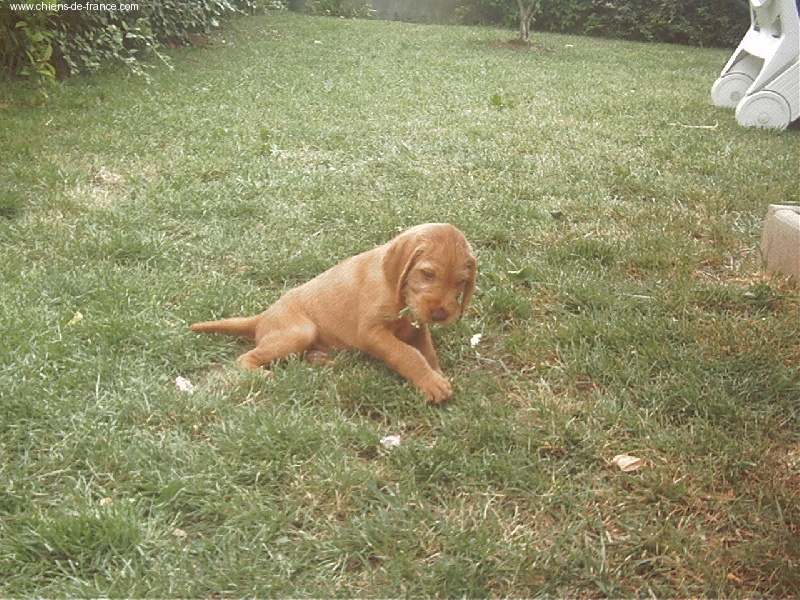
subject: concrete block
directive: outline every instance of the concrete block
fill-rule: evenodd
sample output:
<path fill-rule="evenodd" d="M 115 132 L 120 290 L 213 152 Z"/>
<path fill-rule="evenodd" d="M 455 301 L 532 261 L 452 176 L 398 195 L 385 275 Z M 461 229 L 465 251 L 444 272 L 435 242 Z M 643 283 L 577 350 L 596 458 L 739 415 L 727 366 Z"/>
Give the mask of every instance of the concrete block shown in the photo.
<path fill-rule="evenodd" d="M 800 283 L 800 206 L 770 205 L 762 234 L 761 249 L 764 264 L 768 270 L 778 272 L 795 278 Z"/>

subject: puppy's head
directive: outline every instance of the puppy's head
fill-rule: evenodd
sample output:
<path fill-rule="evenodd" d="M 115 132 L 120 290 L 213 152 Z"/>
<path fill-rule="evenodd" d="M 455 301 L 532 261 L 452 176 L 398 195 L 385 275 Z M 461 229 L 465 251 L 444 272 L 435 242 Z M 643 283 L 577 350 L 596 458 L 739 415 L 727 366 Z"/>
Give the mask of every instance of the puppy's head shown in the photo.
<path fill-rule="evenodd" d="M 452 225 L 435 223 L 415 226 L 403 232 L 390 242 L 383 260 L 383 267 L 386 278 L 396 292 L 399 305 L 409 308 L 415 317 L 428 324 L 436 323 L 447 325 L 457 322 L 469 304 L 475 290 L 477 263 L 471 248 L 464 234 Z"/>

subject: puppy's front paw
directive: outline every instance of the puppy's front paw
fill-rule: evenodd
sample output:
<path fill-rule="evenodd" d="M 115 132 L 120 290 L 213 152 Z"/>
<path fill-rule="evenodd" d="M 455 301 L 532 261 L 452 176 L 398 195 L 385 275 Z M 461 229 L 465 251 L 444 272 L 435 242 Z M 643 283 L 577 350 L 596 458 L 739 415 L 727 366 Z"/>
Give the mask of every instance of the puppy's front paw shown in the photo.
<path fill-rule="evenodd" d="M 438 372 L 433 372 L 421 389 L 426 395 L 428 401 L 437 404 L 442 402 L 451 398 L 453 394 L 452 388 L 450 382 Z"/>

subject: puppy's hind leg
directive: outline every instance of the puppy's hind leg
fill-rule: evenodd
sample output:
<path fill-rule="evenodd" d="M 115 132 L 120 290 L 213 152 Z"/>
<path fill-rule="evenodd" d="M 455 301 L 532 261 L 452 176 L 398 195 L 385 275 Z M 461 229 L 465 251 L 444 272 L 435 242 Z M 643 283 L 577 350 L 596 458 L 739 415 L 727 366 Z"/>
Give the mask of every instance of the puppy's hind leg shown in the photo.
<path fill-rule="evenodd" d="M 257 346 L 252 350 L 238 357 L 237 363 L 250 370 L 255 370 L 261 367 L 266 367 L 274 361 L 292 354 L 303 352 L 313 348 L 317 337 L 317 327 L 312 321 L 305 319 L 288 325 L 275 322 L 275 328 L 269 328 L 269 322 L 259 326 L 259 330 L 266 330 L 257 341 Z"/>

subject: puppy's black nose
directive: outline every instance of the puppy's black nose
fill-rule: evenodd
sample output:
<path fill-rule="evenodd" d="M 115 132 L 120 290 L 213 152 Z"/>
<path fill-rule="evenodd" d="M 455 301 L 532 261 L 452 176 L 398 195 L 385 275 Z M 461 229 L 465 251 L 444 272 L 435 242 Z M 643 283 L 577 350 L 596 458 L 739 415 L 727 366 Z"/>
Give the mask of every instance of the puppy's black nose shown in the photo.
<path fill-rule="evenodd" d="M 441 322 L 447 320 L 448 316 L 448 312 L 441 308 L 439 309 L 432 310 L 430 314 L 431 318 L 434 322 Z"/>

